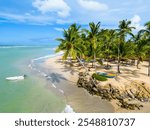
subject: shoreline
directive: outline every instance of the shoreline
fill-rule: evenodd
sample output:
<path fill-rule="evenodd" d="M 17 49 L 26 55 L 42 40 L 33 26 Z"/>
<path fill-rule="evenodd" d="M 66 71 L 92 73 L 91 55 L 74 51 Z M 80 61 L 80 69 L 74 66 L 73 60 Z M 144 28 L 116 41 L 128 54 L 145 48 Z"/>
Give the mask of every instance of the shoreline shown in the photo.
<path fill-rule="evenodd" d="M 61 56 L 54 56 L 56 57 L 49 58 L 42 63 L 41 66 L 43 70 L 47 73 L 48 73 L 47 78 L 51 78 L 48 80 L 53 83 L 52 84 L 53 88 L 58 90 L 62 95 L 64 95 L 66 102 L 66 107 L 69 106 L 68 108 L 74 109 L 72 111 L 72 112 L 83 113 L 112 113 L 114 112 L 114 108 L 111 103 L 105 100 L 103 100 L 99 97 L 90 95 L 86 90 L 82 88 L 78 88 L 76 84 L 78 79 L 78 73 L 74 70 L 68 66 L 62 63 L 61 59 L 60 61 Z"/>
<path fill-rule="evenodd" d="M 128 110 L 121 108 L 117 105 L 115 100 L 111 101 L 111 102 L 101 99 L 101 97 L 95 96 L 90 95 L 84 88 L 78 88 L 76 84 L 78 79 L 78 72 L 69 66 L 63 63 L 62 59 L 61 61 L 61 56 L 56 56 L 45 60 L 45 61 L 42 66 L 44 68 L 51 71 L 53 75 L 54 74 L 56 73 L 55 77 L 56 76 L 60 76 L 61 81 L 59 83 L 55 82 L 56 86 L 59 86 L 58 89 L 63 89 L 64 94 L 66 98 L 66 102 L 72 107 L 75 112 L 87 112 L 91 113 L 95 112 L 100 113 L 98 112 L 106 113 L 104 112 L 117 113 L 141 113 L 145 112 L 149 113 L 150 111 L 150 103 L 140 103 L 144 106 L 142 109 L 138 110 Z M 101 108 L 106 110 L 107 111 L 100 110 L 97 110 L 97 108 Z M 87 106 L 88 106 L 88 110 L 86 111 Z M 74 93 L 74 96 L 72 96 L 72 93 Z M 111 109 L 109 108 L 107 107 L 111 107 Z M 107 110 L 105 109 L 109 109 Z"/>

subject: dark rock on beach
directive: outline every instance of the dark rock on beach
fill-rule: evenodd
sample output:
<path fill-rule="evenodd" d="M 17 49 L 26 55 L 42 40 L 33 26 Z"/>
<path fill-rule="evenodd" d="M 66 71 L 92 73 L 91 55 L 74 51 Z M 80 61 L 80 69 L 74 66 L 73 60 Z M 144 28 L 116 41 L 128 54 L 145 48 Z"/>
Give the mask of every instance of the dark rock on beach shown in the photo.
<path fill-rule="evenodd" d="M 81 87 L 86 89 L 91 95 L 95 95 L 99 96 L 103 99 L 110 101 L 113 100 L 117 100 L 118 103 L 117 104 L 122 108 L 130 110 L 140 109 L 144 106 L 138 103 L 130 103 L 130 100 L 136 100 L 140 102 L 149 102 L 150 100 L 150 91 L 149 89 L 145 87 L 144 83 L 140 83 L 132 82 L 131 85 L 126 87 L 126 90 L 123 91 L 116 88 L 110 84 L 104 86 L 100 86 L 99 83 L 101 81 L 98 81 L 94 79 L 89 75 L 86 74 L 82 72 L 80 73 L 79 74 L 79 78 L 77 84 L 78 87 Z"/>

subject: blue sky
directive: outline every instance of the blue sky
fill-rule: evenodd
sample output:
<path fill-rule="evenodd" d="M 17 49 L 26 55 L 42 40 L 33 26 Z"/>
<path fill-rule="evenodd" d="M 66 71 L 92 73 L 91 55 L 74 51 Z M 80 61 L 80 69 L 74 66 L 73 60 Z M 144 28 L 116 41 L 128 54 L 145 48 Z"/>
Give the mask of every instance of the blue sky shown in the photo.
<path fill-rule="evenodd" d="M 0 0 L 0 44 L 56 44 L 55 38 L 61 37 L 62 32 L 62 28 L 67 28 L 71 24 L 75 22 L 83 26 L 83 27 L 87 27 L 89 22 L 93 21 L 96 22 L 101 21 L 102 28 L 117 28 L 119 20 L 128 19 L 132 21 L 132 25 L 134 25 L 138 30 L 143 28 L 144 23 L 150 20 L 150 0 L 91 0 Z"/>

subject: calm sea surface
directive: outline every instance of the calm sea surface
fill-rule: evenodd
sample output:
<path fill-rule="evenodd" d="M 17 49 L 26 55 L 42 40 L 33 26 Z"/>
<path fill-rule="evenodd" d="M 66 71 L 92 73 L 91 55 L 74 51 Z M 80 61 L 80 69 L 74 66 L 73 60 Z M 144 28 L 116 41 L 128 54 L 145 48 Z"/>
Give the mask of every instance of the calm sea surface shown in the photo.
<path fill-rule="evenodd" d="M 52 91 L 47 88 L 47 84 L 45 81 L 45 79 L 32 72 L 32 69 L 30 68 L 30 64 L 32 60 L 33 59 L 44 56 L 53 54 L 54 53 L 54 49 L 50 47 L 46 46 L 0 46 L 0 112 L 12 113 L 13 112 L 44 112 L 42 113 L 49 112 L 61 112 L 65 108 L 65 104 L 62 98 L 53 93 Z M 4 78 L 8 77 L 20 75 L 24 74 L 28 75 L 26 79 L 21 81 L 8 81 Z"/>

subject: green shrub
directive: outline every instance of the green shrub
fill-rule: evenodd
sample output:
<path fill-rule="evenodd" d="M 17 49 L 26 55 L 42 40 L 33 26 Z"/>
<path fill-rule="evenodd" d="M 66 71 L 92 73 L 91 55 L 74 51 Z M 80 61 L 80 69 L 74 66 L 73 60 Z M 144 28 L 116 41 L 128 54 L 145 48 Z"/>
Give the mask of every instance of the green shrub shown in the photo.
<path fill-rule="evenodd" d="M 100 81 L 107 81 L 107 78 L 98 74 L 94 73 L 92 76 L 92 78 Z"/>

